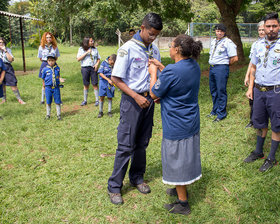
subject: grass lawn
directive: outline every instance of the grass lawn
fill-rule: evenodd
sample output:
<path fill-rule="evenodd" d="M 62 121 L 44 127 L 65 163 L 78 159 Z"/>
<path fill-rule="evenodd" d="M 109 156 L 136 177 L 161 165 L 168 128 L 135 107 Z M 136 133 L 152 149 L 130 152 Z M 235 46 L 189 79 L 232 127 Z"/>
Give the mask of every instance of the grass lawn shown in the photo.
<path fill-rule="evenodd" d="M 28 75 L 18 76 L 18 86 L 26 105 L 20 105 L 16 100 L 10 88 L 7 88 L 7 103 L 0 105 L 0 114 L 5 118 L 0 123 L 0 223 L 195 223 L 280 223 L 280 169 L 278 165 L 266 173 L 260 173 L 258 169 L 264 160 L 245 165 L 242 160 L 255 148 L 255 130 L 244 128 L 249 120 L 249 105 L 245 95 L 246 88 L 242 85 L 247 66 L 231 72 L 228 84 L 228 117 L 223 121 L 216 124 L 206 117 L 212 106 L 207 77 L 202 75 L 199 98 L 201 117 L 201 138 L 202 178 L 188 188 L 192 212 L 188 217 L 166 213 L 163 205 L 176 199 L 165 195 L 166 186 L 161 182 L 161 160 L 160 156 L 161 138 L 161 125 L 160 106 L 156 105 L 153 134 L 147 152 L 147 168 L 145 178 L 153 191 L 148 195 L 142 195 L 136 189 L 129 186 L 129 179 L 125 177 L 123 191 L 124 205 L 116 206 L 110 203 L 107 193 L 107 181 L 112 172 L 117 141 L 116 136 L 119 117 L 119 104 L 121 92 L 117 91 L 113 103 L 113 117 L 109 118 L 106 114 L 101 120 L 97 118 L 98 108 L 94 106 L 94 95 L 91 87 L 89 94 L 89 104 L 84 107 L 79 106 L 83 99 L 83 88 L 79 62 L 75 61 L 78 47 L 59 46 L 61 56 L 57 62 L 61 68 L 61 76 L 66 79 L 65 86 L 62 90 L 62 121 L 56 121 L 55 105 L 53 103 L 51 120 L 45 121 L 46 106 L 40 105 L 41 81 L 38 77 L 39 62 L 36 49 L 26 48 L 26 55 Z M 117 47 L 107 47 L 99 46 L 99 51 L 103 60 L 112 53 L 116 53 Z M 21 49 L 13 49 L 16 58 L 13 64 L 15 70 L 22 70 Z M 208 56 L 206 52 L 201 56 L 200 63 L 202 70 L 206 70 Z M 270 147 L 270 133 L 265 143 L 265 155 L 267 155 Z M 163 52 L 163 61 L 169 64 L 168 52 Z M 107 112 L 107 100 L 103 110 Z M 275 157 L 280 160 L 279 151 Z"/>

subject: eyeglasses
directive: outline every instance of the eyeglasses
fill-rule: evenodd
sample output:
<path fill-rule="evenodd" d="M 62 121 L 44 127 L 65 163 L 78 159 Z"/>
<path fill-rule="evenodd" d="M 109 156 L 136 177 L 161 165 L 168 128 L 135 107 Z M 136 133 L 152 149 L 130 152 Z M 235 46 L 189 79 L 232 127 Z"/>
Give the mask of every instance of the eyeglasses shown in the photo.
<path fill-rule="evenodd" d="M 168 46 L 170 48 L 174 48 L 174 46 L 172 46 L 172 43 L 169 43 Z"/>

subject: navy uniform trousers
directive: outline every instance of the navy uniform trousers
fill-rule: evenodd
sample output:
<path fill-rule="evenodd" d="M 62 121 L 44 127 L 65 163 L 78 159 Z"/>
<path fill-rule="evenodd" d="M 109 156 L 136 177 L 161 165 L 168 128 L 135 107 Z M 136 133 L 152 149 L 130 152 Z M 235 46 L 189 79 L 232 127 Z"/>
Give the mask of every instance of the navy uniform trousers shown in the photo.
<path fill-rule="evenodd" d="M 146 149 L 149 143 L 152 133 L 153 120 L 154 106 L 154 102 L 150 96 L 146 96 L 146 98 L 150 103 L 150 107 L 142 109 L 135 101 L 133 98 L 123 93 L 120 104 L 120 122 L 118 128 L 117 141 L 118 139 L 118 147 L 116 151 L 113 173 L 112 174 L 108 181 L 108 190 L 113 193 L 120 193 L 123 185 L 123 181 L 128 167 L 129 161 L 131 158 L 131 163 L 129 173 L 129 178 L 131 183 L 135 185 L 143 183 L 144 179 L 144 175 L 146 167 Z"/>
<path fill-rule="evenodd" d="M 220 119 L 224 119 L 227 115 L 226 109 L 227 103 L 227 92 L 226 90 L 227 82 L 229 75 L 229 65 L 223 64 L 219 65 L 210 66 L 209 78 L 209 82 L 210 92 L 212 96 L 213 108 L 211 112 L 211 114 L 216 115 Z"/>

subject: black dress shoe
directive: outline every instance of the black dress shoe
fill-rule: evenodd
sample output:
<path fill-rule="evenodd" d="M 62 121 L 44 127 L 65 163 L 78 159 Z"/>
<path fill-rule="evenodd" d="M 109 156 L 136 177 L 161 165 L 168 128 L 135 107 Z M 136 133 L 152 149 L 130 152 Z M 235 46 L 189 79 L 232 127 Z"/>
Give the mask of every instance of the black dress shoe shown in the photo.
<path fill-rule="evenodd" d="M 223 119 L 219 119 L 218 117 L 212 121 L 216 123 L 217 122 L 219 122 Z"/>
<path fill-rule="evenodd" d="M 209 114 L 205 117 L 210 118 L 211 118 L 215 116 L 216 116 L 216 115 L 209 113 L 211 114 Z"/>
<path fill-rule="evenodd" d="M 245 127 L 246 128 L 254 127 L 253 126 L 253 122 L 250 121 Z"/>
<path fill-rule="evenodd" d="M 264 172 L 270 169 L 275 165 L 277 164 L 277 162 L 274 158 L 274 160 L 267 158 L 264 162 L 262 166 L 261 166 L 259 170 L 260 172 Z"/>
<path fill-rule="evenodd" d="M 253 151 L 252 151 L 250 155 L 245 159 L 244 160 L 245 163 L 250 163 L 256 161 L 258 159 L 260 159 L 264 157 L 264 154 L 263 153 L 259 154 L 258 154 Z"/>

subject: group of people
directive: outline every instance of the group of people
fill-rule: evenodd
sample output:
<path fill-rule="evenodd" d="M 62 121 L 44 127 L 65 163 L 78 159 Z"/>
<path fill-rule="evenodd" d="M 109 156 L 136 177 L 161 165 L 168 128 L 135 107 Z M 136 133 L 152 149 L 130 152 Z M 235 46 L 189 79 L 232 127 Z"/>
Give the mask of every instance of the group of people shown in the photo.
<path fill-rule="evenodd" d="M 116 151 L 113 171 L 108 180 L 107 191 L 112 204 L 123 204 L 123 199 L 121 193 L 124 178 L 130 161 L 129 178 L 131 186 L 136 187 L 139 192 L 146 194 L 151 192 L 149 185 L 144 182 L 144 174 L 146 170 L 146 149 L 152 136 L 153 118 L 155 103 L 161 103 L 161 111 L 163 135 L 161 150 L 163 183 L 176 186 L 165 191 L 169 196 L 177 196 L 177 201 L 164 205 L 168 212 L 188 215 L 191 211 L 187 186 L 202 178 L 200 152 L 200 116 L 198 100 L 201 73 L 199 65 L 196 61 L 202 50 L 202 43 L 187 35 L 180 35 L 175 38 L 170 45 L 170 57 L 176 62 L 165 67 L 161 62 L 160 51 L 153 42 L 163 29 L 162 19 L 157 13 L 149 13 L 144 18 L 139 31 L 132 35 L 132 39 L 119 48 L 117 55 L 112 54 L 100 64 L 100 56 L 92 38 L 84 38 L 77 55 L 77 60 L 81 62 L 81 70 L 84 87 L 84 99 L 80 106 L 87 105 L 88 92 L 91 80 L 95 96 L 95 106 L 99 106 L 99 118 L 103 117 L 103 107 L 104 97 L 108 96 L 108 115 L 112 116 L 112 101 L 115 85 L 122 91 L 120 106 L 120 119 L 117 136 L 118 145 Z M 263 172 L 273 167 L 276 163 L 275 154 L 280 142 L 280 81 L 280 58 L 279 21 L 277 13 L 272 13 L 267 15 L 262 23 L 258 25 L 260 39 L 253 44 L 250 56 L 251 60 L 244 82 L 248 87 L 247 96 L 252 106 L 251 123 L 257 130 L 257 148 L 243 161 L 248 163 L 264 157 L 263 147 L 268 128 L 268 121 L 271 121 L 272 136 L 270 153 L 259 170 Z M 222 23 L 215 26 L 216 38 L 211 42 L 209 62 L 210 66 L 209 79 L 210 92 L 212 97 L 213 107 L 208 117 L 215 117 L 214 122 L 220 122 L 227 117 L 227 93 L 226 88 L 229 75 L 229 66 L 238 61 L 236 46 L 226 35 L 226 28 Z M 42 63 L 39 74 L 43 81 L 42 96 L 41 103 L 47 102 L 47 119 L 50 118 L 51 103 L 53 97 L 57 107 L 57 117 L 61 120 L 60 74 L 56 60 L 60 56 L 54 36 L 48 32 L 43 35 L 38 55 Z M 5 72 L 12 68 L 5 65 L 13 60 L 11 51 L 4 47 L 0 39 L 0 53 L 6 55 L 6 61 L 0 60 L 0 85 L 3 81 Z M 15 83 L 10 84 L 20 103 L 22 103 Z M 4 94 L 0 87 L 0 97 Z M 98 92 L 98 74 L 100 75 Z"/>
<path fill-rule="evenodd" d="M 81 106 L 87 105 L 88 93 L 91 82 L 93 87 L 95 96 L 95 106 L 99 106 L 99 111 L 98 118 L 103 117 L 103 105 L 105 96 L 108 96 L 108 116 L 112 118 L 112 99 L 114 96 L 114 90 L 115 88 L 111 79 L 112 68 L 113 68 L 116 58 L 115 54 L 110 55 L 109 57 L 100 64 L 100 56 L 96 47 L 95 47 L 93 38 L 85 37 L 82 42 L 77 55 L 77 59 L 81 64 L 81 70 L 84 88 L 84 100 L 82 101 Z M 61 99 L 60 88 L 64 86 L 59 84 L 65 80 L 60 77 L 60 69 L 56 62 L 60 54 L 58 49 L 56 40 L 53 34 L 49 32 L 45 32 L 42 37 L 40 46 L 38 52 L 38 57 L 42 63 L 39 72 L 39 76 L 43 81 L 41 100 L 40 104 L 44 104 L 46 99 L 47 112 L 46 119 L 50 119 L 51 107 L 52 100 L 53 98 L 56 105 L 58 120 L 61 120 L 61 106 L 62 102 Z M 100 77 L 99 82 L 99 92 L 98 89 L 98 73 Z"/>
<path fill-rule="evenodd" d="M 120 107 L 120 121 L 117 135 L 118 145 L 116 151 L 113 171 L 108 181 L 107 191 L 112 204 L 124 204 L 121 192 L 125 175 L 130 161 L 129 178 L 131 186 L 136 187 L 138 191 L 144 194 L 150 193 L 151 189 L 144 181 L 144 175 L 146 168 L 146 151 L 152 132 L 154 103 L 161 103 L 161 110 L 163 137 L 161 147 L 161 151 L 163 183 L 176 186 L 173 188 L 167 188 L 166 193 L 171 196 L 177 196 L 177 200 L 170 204 L 165 204 L 165 208 L 171 213 L 188 215 L 191 211 L 188 201 L 189 196 L 186 187 L 202 177 L 200 154 L 200 118 L 198 100 L 200 77 L 200 68 L 196 61 L 202 49 L 202 42 L 193 40 L 190 36 L 180 35 L 175 38 L 170 45 L 170 57 L 176 62 L 165 67 L 160 61 L 159 49 L 152 43 L 162 30 L 161 16 L 154 13 L 149 13 L 144 18 L 140 30 L 132 38 L 119 49 L 114 69 L 112 73 L 112 80 L 122 91 L 122 95 Z M 260 168 L 261 172 L 267 171 L 276 164 L 275 154 L 280 140 L 280 106 L 279 102 L 280 92 L 280 41 L 278 36 L 279 28 L 279 21 L 277 12 L 266 15 L 263 24 L 263 28 L 259 25 L 260 38 L 252 47 L 251 61 L 248 69 L 249 73 L 245 79 L 245 84 L 250 84 L 246 96 L 253 101 L 252 124 L 258 131 L 256 150 L 251 153 L 245 162 L 252 162 L 263 157 L 263 144 L 268 128 L 268 121 L 271 120 L 272 138 L 271 149 L 268 157 Z M 226 35 L 226 27 L 222 24 L 218 24 L 215 28 L 216 38 L 211 42 L 209 62 L 210 66 L 209 79 L 210 92 L 212 97 L 213 107 L 208 117 L 216 116 L 213 122 L 220 122 L 227 117 L 227 93 L 226 88 L 229 75 L 229 66 L 238 61 L 236 46 Z"/>

